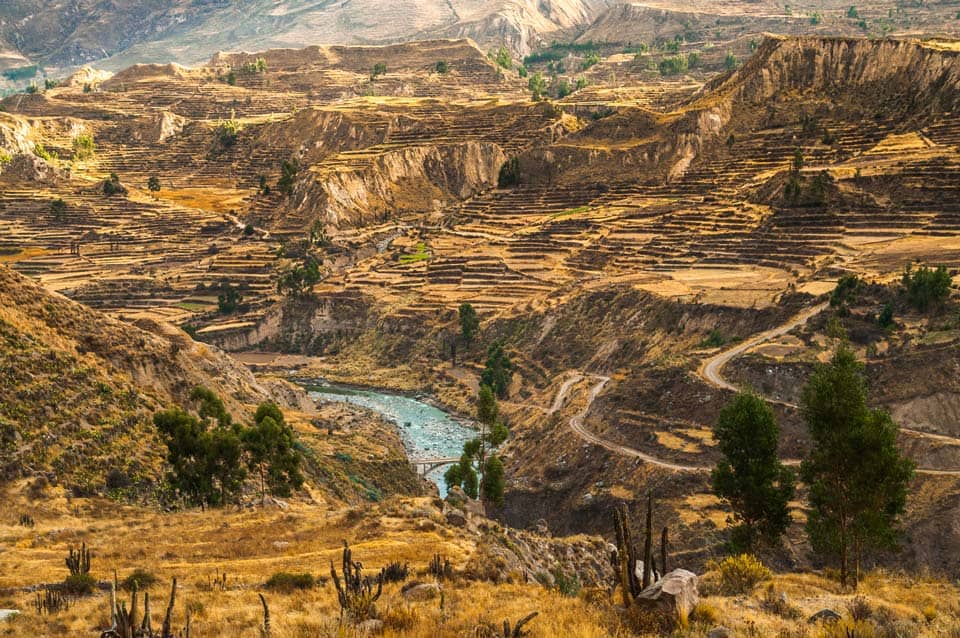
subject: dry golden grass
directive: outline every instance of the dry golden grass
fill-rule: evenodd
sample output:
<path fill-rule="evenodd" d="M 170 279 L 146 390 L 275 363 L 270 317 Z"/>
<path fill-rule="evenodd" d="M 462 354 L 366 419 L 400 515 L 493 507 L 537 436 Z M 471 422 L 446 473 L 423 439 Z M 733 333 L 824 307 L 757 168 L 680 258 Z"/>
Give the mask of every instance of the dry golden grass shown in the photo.
<path fill-rule="evenodd" d="M 442 553 L 459 569 L 475 547 L 469 536 L 445 526 L 439 514 L 429 517 L 431 499 L 395 499 L 362 513 L 294 505 L 287 510 L 199 511 L 164 514 L 102 501 L 52 501 L 35 510 L 36 528 L 19 527 L 15 513 L 30 507 L 28 502 L 8 496 L 0 529 L 0 543 L 7 548 L 0 556 L 0 606 L 21 609 L 24 613 L 5 627 L 16 635 L 57 636 L 90 634 L 107 624 L 108 594 L 104 591 L 76 601 L 67 612 L 39 618 L 33 608 L 34 594 L 23 588 L 62 581 L 67 572 L 63 562 L 69 548 L 85 541 L 93 553 L 91 573 L 101 581 L 110 581 L 115 570 L 121 579 L 137 568 L 146 569 L 160 578 L 150 591 L 157 625 L 172 577 L 178 577 L 179 589 L 175 625 L 183 625 L 186 606 L 191 607 L 194 635 L 258 636 L 261 611 L 257 592 L 264 592 L 270 606 L 275 636 L 353 636 L 352 631 L 336 631 L 339 609 L 333 585 L 329 583 L 311 590 L 287 594 L 265 591 L 261 585 L 276 571 L 297 571 L 328 577 L 331 560 L 339 566 L 341 543 L 348 538 L 356 558 L 370 574 L 392 561 L 409 562 L 412 571 L 423 572 L 434 553 Z M 578 599 L 565 597 L 535 583 L 501 586 L 484 583 L 444 583 L 444 602 L 405 603 L 398 584 L 387 585 L 377 607 L 388 624 L 384 636 L 455 636 L 469 634 L 477 624 L 513 622 L 534 610 L 542 613 L 530 626 L 532 637 L 571 636 L 587 638 L 608 635 L 600 612 Z M 228 575 L 226 591 L 209 586 L 213 576 L 224 572 Z"/>
<path fill-rule="evenodd" d="M 340 612 L 333 586 L 328 582 L 313 589 L 283 593 L 267 590 L 262 585 L 276 571 L 305 572 L 328 578 L 331 560 L 338 565 L 342 543 L 346 538 L 368 574 L 395 560 L 409 563 L 415 579 L 430 580 L 424 573 L 431 556 L 439 552 L 461 569 L 475 547 L 474 537 L 444 523 L 431 498 L 396 498 L 361 510 L 329 509 L 297 503 L 285 510 L 269 509 L 194 511 L 165 514 L 101 500 L 55 498 L 34 503 L 13 493 L 5 496 L 0 531 L 0 608 L 19 608 L 24 614 L 0 626 L 0 635 L 63 636 L 91 635 L 107 624 L 108 594 L 104 591 L 75 601 L 67 612 L 43 617 L 34 612 L 32 586 L 61 582 L 67 572 L 63 560 L 69 548 L 84 542 L 93 550 L 92 575 L 109 582 L 115 569 L 120 580 L 139 567 L 153 573 L 160 579 L 150 590 L 155 624 L 159 623 L 171 578 L 178 577 L 178 601 L 174 617 L 176 627 L 182 626 L 188 606 L 191 610 L 194 635 L 258 637 L 261 614 L 258 593 L 264 593 L 270 606 L 274 637 L 336 636 L 349 638 L 357 634 L 349 625 L 337 628 Z M 847 615 L 850 602 L 859 594 L 872 614 L 872 621 L 910 623 L 919 638 L 948 635 L 956 627 L 958 587 L 942 580 L 877 572 L 865 575 L 859 593 L 843 590 L 835 581 L 811 573 L 778 574 L 766 583 L 741 596 L 706 595 L 681 635 L 700 638 L 720 623 L 742 636 L 816 636 L 805 619 L 826 606 Z M 405 602 L 398 584 L 387 584 L 377 606 L 387 637 L 474 636 L 478 626 L 516 620 L 535 610 L 541 613 L 529 626 L 533 638 L 627 636 L 614 606 L 617 599 L 605 590 L 587 589 L 578 597 L 567 597 L 534 583 L 502 585 L 456 579 L 442 583 L 444 598 L 423 602 Z M 706 494 L 688 498 L 690 506 L 713 510 L 716 500 Z M 791 614 L 769 608 L 765 602 L 785 594 Z M 19 512 L 30 512 L 38 523 L 33 529 L 17 525 Z M 227 573 L 227 588 L 210 587 L 214 575 Z M 710 572 L 704 576 L 705 590 L 714 577 Z"/>

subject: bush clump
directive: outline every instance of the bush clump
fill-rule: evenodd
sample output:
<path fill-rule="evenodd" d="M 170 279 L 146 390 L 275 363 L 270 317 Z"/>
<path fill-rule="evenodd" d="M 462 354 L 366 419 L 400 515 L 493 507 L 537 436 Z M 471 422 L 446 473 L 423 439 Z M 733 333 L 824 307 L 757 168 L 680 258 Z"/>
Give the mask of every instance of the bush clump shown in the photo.
<path fill-rule="evenodd" d="M 64 580 L 63 588 L 66 593 L 76 596 L 83 595 L 88 595 L 94 592 L 97 587 L 97 580 L 88 574 L 72 574 Z"/>
<path fill-rule="evenodd" d="M 135 583 L 138 590 L 150 589 L 159 579 L 152 573 L 142 568 L 137 568 L 120 583 L 121 588 L 127 591 L 132 591 Z"/>
<path fill-rule="evenodd" d="M 727 595 L 743 594 L 752 590 L 755 585 L 770 578 L 771 572 L 758 558 L 750 554 L 741 554 L 728 557 L 720 562 L 710 561 L 707 566 L 711 571 L 715 571 L 719 574 L 721 592 Z"/>
<path fill-rule="evenodd" d="M 265 582 L 265 587 L 272 590 L 283 592 L 291 592 L 297 590 L 305 590 L 314 588 L 317 584 L 317 580 L 312 574 L 306 573 L 276 572 Z"/>

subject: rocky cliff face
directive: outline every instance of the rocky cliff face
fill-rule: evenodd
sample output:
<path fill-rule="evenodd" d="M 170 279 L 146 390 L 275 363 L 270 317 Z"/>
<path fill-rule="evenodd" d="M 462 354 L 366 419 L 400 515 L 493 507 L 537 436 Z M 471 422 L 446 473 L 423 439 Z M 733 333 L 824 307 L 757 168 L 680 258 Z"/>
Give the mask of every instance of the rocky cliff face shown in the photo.
<path fill-rule="evenodd" d="M 496 143 L 468 142 L 463 144 L 406 147 L 378 155 L 366 169 L 358 171 L 342 171 L 322 174 L 302 185 L 299 207 L 309 211 L 308 217 L 337 226 L 360 225 L 405 212 L 431 212 L 454 200 L 463 199 L 496 185 L 499 168 L 507 158 Z"/>
<path fill-rule="evenodd" d="M 774 96 L 796 92 L 814 94 L 889 117 L 909 115 L 909 121 L 915 121 L 932 114 L 952 111 L 960 98 L 960 51 L 911 40 L 878 40 L 835 38 L 789 38 L 768 37 L 750 60 L 734 73 L 717 79 L 705 87 L 704 101 L 716 101 L 718 96 L 731 101 L 737 108 L 763 105 Z"/>

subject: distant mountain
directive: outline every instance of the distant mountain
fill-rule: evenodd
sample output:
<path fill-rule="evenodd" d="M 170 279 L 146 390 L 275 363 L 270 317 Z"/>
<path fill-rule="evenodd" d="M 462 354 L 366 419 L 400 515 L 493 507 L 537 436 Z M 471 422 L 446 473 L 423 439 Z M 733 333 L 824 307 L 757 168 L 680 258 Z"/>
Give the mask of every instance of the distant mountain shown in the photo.
<path fill-rule="evenodd" d="M 486 48 L 504 43 L 516 53 L 527 53 L 540 43 L 585 27 L 608 5 L 606 0 L 152 0 L 8 0 L 0 4 L 0 70 L 24 69 L 33 65 L 52 69 L 91 64 L 113 70 L 138 62 L 177 62 L 188 65 L 207 60 L 215 51 L 254 51 L 282 47 L 300 47 L 311 44 L 383 44 L 414 39 L 445 37 L 471 37 Z"/>

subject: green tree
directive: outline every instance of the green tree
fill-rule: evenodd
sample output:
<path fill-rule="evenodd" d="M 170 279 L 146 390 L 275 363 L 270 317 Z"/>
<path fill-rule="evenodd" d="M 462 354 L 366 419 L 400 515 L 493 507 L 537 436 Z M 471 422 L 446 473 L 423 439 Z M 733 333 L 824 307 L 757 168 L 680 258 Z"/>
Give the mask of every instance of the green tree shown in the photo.
<path fill-rule="evenodd" d="M 500 45 L 493 57 L 497 65 L 505 69 L 512 69 L 513 65 L 512 58 L 508 49 L 504 45 Z"/>
<path fill-rule="evenodd" d="M 841 583 L 845 586 L 850 580 L 851 561 L 853 565 L 853 584 L 857 584 L 863 555 L 872 549 L 895 548 L 898 534 L 897 523 L 905 508 L 908 485 L 914 473 L 913 463 L 899 453 L 896 442 L 898 427 L 887 412 L 868 409 L 866 384 L 862 367 L 846 344 L 841 344 L 830 362 L 818 366 L 802 391 L 801 411 L 810 435 L 812 446 L 801 466 L 801 477 L 809 487 L 810 512 L 808 516 L 807 531 L 814 550 L 839 562 Z"/>
<path fill-rule="evenodd" d="M 857 275 L 853 274 L 847 274 L 840 277 L 836 286 L 830 297 L 830 305 L 833 307 L 839 307 L 853 300 L 856 292 L 860 286 L 861 281 Z"/>
<path fill-rule="evenodd" d="M 888 302 L 882 308 L 878 318 L 878 325 L 885 330 L 890 330 L 895 326 L 894 315 L 894 310 L 892 304 Z"/>
<path fill-rule="evenodd" d="M 752 550 L 759 539 L 775 545 L 791 523 L 788 504 L 794 493 L 794 473 L 781 463 L 777 453 L 779 430 L 773 411 L 763 399 L 751 392 L 740 392 L 722 409 L 714 429 L 714 436 L 723 457 L 711 474 L 714 493 L 731 505 L 737 525 L 733 530 L 732 541 L 738 551 Z"/>
<path fill-rule="evenodd" d="M 514 157 L 507 160 L 500 168 L 498 176 L 498 188 L 506 188 L 518 185 L 520 181 L 520 165 L 519 158 Z"/>
<path fill-rule="evenodd" d="M 56 198 L 58 199 L 51 200 L 50 207 L 51 214 L 54 221 L 59 222 L 63 221 L 66 217 L 67 205 L 65 201 L 61 198 Z"/>
<path fill-rule="evenodd" d="M 277 184 L 278 190 L 287 195 L 292 194 L 295 183 L 296 177 L 299 171 L 299 162 L 295 159 L 284 160 L 281 166 L 281 176 Z"/>
<path fill-rule="evenodd" d="M 738 61 L 736 57 L 732 52 L 728 51 L 725 57 L 724 62 L 724 67 L 727 71 L 731 71 L 736 69 L 738 65 Z"/>
<path fill-rule="evenodd" d="M 945 266 L 941 265 L 934 269 L 924 266 L 914 271 L 909 263 L 905 269 L 902 278 L 902 282 L 906 289 L 908 302 L 917 310 L 925 312 L 933 307 L 942 305 L 949 297 L 952 279 Z"/>
<path fill-rule="evenodd" d="M 382 62 L 377 62 L 373 67 L 371 71 L 371 81 L 375 80 L 378 76 L 385 75 L 387 71 L 386 63 Z"/>
<path fill-rule="evenodd" d="M 464 302 L 459 309 L 459 319 L 461 330 L 461 335 L 465 343 L 469 344 L 472 343 L 479 330 L 480 323 L 479 318 L 475 310 L 471 304 Z"/>
<path fill-rule="evenodd" d="M 191 392 L 190 399 L 197 403 L 197 412 L 201 419 L 206 420 L 212 419 L 216 420 L 218 425 L 225 427 L 232 425 L 232 418 L 225 406 L 221 398 L 204 386 L 198 385 Z"/>
<path fill-rule="evenodd" d="M 439 74 L 446 74 L 449 70 L 449 65 L 445 60 L 441 60 L 436 63 L 435 67 L 435 71 Z"/>
<path fill-rule="evenodd" d="M 160 179 L 156 176 L 150 176 L 147 183 L 148 190 L 155 193 L 161 191 L 161 184 Z"/>
<path fill-rule="evenodd" d="M 481 375 L 481 384 L 490 387 L 498 397 L 505 398 L 512 378 L 514 367 L 509 357 L 505 352 L 503 346 L 500 342 L 494 342 L 488 348 L 488 356 L 485 367 Z"/>
<path fill-rule="evenodd" d="M 168 483 L 190 503 L 198 505 L 207 503 L 212 489 L 212 479 L 206 472 L 209 447 L 206 426 L 196 418 L 179 408 L 172 408 L 155 414 L 154 423 L 164 440 L 167 448 L 167 460 L 171 467 L 167 477 Z"/>
<path fill-rule="evenodd" d="M 858 11 L 856 7 L 851 5 L 847 11 L 847 17 L 851 19 L 858 19 L 859 17 Z"/>
<path fill-rule="evenodd" d="M 472 498 L 477 498 L 482 493 L 487 499 L 485 488 L 488 484 L 486 477 L 490 459 L 487 455 L 489 450 L 502 444 L 509 436 L 509 430 L 500 417 L 496 396 L 489 386 L 481 385 L 477 399 L 477 420 L 480 429 L 479 436 L 466 442 L 458 465 L 449 467 L 444 476 L 448 489 L 454 485 L 461 486 L 466 494 Z M 496 494 L 496 484 L 500 485 L 498 498 L 488 499 L 499 505 L 502 501 L 503 467 L 498 458 L 499 468 L 494 469 L 500 473 L 500 478 L 493 482 L 490 486 Z"/>
<path fill-rule="evenodd" d="M 542 96 L 546 91 L 547 86 L 545 80 L 539 71 L 528 77 L 528 88 L 531 92 L 533 101 L 540 100 Z"/>
<path fill-rule="evenodd" d="M 659 73 L 663 76 L 677 75 L 686 72 L 688 69 L 688 62 L 686 57 L 682 55 L 678 55 L 662 59 L 658 65 Z"/>
<path fill-rule="evenodd" d="M 276 405 L 271 403 L 264 403 L 259 406 L 255 416 L 254 425 L 244 431 L 242 439 L 247 458 L 248 467 L 258 474 L 260 482 L 261 500 L 265 499 L 268 486 L 272 495 L 285 497 L 303 485 L 304 479 L 301 470 L 302 457 L 297 447 L 295 435 L 292 429 L 285 421 L 282 413 Z"/>
<path fill-rule="evenodd" d="M 221 292 L 218 296 L 218 312 L 222 314 L 231 314 L 237 311 L 243 300 L 243 296 L 237 288 L 228 283 L 221 287 Z"/>
<path fill-rule="evenodd" d="M 308 291 L 312 290 L 313 286 L 321 280 L 321 274 L 319 268 L 319 263 L 312 256 L 306 257 L 301 265 L 297 265 L 281 274 L 277 286 L 279 293 L 297 297 L 305 295 Z"/>
<path fill-rule="evenodd" d="M 211 499 L 212 504 L 225 505 L 239 495 L 246 477 L 246 472 L 242 465 L 243 449 L 241 441 L 242 428 L 237 424 L 227 427 L 218 426 L 212 429 L 206 438 L 206 472 L 212 479 L 212 484 L 217 491 L 217 499 Z"/>
<path fill-rule="evenodd" d="M 499 507 L 503 505 L 504 501 L 505 476 L 504 467 L 502 462 L 497 455 L 493 454 L 486 460 L 484 466 L 483 479 L 481 487 L 481 491 L 483 498 L 493 503 Z"/>

